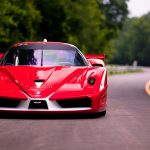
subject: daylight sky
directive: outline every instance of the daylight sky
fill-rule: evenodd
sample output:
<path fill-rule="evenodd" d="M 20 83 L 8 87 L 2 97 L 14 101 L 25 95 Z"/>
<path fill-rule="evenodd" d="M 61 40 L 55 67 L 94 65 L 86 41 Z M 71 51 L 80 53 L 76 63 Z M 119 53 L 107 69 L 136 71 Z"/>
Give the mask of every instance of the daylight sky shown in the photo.
<path fill-rule="evenodd" d="M 150 12 L 150 0 L 129 0 L 128 4 L 129 12 L 130 12 L 129 17 L 139 17 L 149 12 Z"/>

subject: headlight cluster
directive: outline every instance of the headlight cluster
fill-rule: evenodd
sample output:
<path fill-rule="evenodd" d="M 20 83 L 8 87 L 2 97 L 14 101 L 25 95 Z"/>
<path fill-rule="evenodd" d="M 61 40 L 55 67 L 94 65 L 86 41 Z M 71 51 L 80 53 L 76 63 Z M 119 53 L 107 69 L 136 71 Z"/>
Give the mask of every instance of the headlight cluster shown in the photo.
<path fill-rule="evenodd" d="M 89 84 L 94 85 L 96 80 L 94 77 L 90 77 L 88 81 Z"/>

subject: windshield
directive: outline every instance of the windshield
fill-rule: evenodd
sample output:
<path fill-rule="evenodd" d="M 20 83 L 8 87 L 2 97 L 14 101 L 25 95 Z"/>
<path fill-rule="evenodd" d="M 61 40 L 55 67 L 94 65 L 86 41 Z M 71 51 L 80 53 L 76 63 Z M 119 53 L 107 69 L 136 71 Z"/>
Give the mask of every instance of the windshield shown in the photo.
<path fill-rule="evenodd" d="M 11 49 L 6 55 L 2 62 L 2 65 L 27 65 L 44 66 L 85 66 L 87 65 L 85 61 L 77 50 L 71 50 L 51 49 L 20 49 L 14 48 L 16 49 Z"/>

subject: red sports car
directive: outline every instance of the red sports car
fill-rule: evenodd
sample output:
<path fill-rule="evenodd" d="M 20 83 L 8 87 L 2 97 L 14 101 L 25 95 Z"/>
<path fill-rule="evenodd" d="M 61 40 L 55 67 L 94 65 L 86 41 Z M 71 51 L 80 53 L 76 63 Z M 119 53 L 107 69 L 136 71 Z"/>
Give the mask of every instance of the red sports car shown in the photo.
<path fill-rule="evenodd" d="M 1 60 L 0 67 L 0 111 L 7 112 L 20 112 L 27 113 L 25 112 L 36 113 L 91 113 L 100 112 L 102 116 L 106 114 L 107 85 L 107 74 L 106 69 L 104 65 L 104 55 L 87 55 L 87 59 L 78 48 L 71 44 L 58 42 L 23 42 L 14 45 L 8 50 Z"/>

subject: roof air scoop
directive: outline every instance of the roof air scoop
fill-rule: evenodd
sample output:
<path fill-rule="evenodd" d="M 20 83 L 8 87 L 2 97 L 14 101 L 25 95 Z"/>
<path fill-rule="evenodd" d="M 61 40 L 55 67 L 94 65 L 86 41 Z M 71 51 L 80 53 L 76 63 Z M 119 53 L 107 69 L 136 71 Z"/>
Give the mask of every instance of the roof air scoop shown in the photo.
<path fill-rule="evenodd" d="M 35 85 L 39 88 L 40 88 L 45 80 L 34 80 Z"/>
<path fill-rule="evenodd" d="M 47 42 L 47 39 L 44 39 L 43 42 Z"/>

